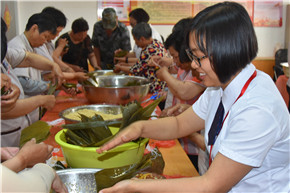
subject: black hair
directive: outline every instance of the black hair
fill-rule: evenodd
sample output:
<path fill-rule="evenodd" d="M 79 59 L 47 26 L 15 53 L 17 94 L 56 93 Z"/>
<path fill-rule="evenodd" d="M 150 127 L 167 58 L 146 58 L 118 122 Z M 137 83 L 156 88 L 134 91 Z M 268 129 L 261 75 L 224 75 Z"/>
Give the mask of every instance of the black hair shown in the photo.
<path fill-rule="evenodd" d="M 193 18 L 191 17 L 187 17 L 189 18 L 184 18 L 180 20 L 173 26 L 172 31 L 172 32 L 179 31 L 186 31 L 187 28 L 189 30 L 190 23 L 191 23 Z"/>
<path fill-rule="evenodd" d="M 143 38 L 148 39 L 151 37 L 152 37 L 152 32 L 151 28 L 149 24 L 144 22 L 142 22 L 137 24 L 133 27 L 132 32 L 133 36 L 138 40 L 140 40 L 141 37 L 145 37 Z"/>
<path fill-rule="evenodd" d="M 73 21 L 75 22 L 72 23 L 72 28 L 71 26 L 73 33 L 75 33 L 81 32 L 88 31 L 89 27 L 88 23 L 87 22 L 84 18 L 80 17 L 82 18 L 79 18 Z"/>
<path fill-rule="evenodd" d="M 230 80 L 230 78 L 252 61 L 257 56 L 258 47 L 256 35 L 250 18 L 245 8 L 240 4 L 232 2 L 222 2 L 224 3 L 219 3 L 205 9 L 198 14 L 203 16 L 199 18 L 197 25 L 190 29 L 190 35 L 194 35 L 197 42 L 197 46 L 204 54 L 208 56 L 213 69 L 217 75 L 221 83 L 225 83 Z M 188 46 L 189 42 L 187 42 Z"/>
<path fill-rule="evenodd" d="M 139 23 L 143 22 L 148 23 L 149 19 L 150 21 L 150 16 L 148 14 L 144 9 L 140 8 L 137 8 L 133 10 L 129 13 L 129 17 L 133 17 L 137 22 L 138 23 Z"/>
<path fill-rule="evenodd" d="M 35 14 L 34 14 L 29 18 L 27 23 L 26 26 L 25 31 L 29 31 L 34 24 L 36 24 L 38 27 L 39 33 L 41 33 L 47 31 L 52 32 L 50 33 L 55 34 L 56 32 L 56 23 L 53 17 L 50 15 L 46 13 L 37 13 Z"/>
<path fill-rule="evenodd" d="M 192 61 L 188 58 L 186 53 L 185 50 L 186 47 L 184 46 L 185 42 L 185 36 L 184 31 L 180 30 L 181 31 L 176 31 L 170 34 L 167 38 L 164 45 L 167 50 L 168 48 L 172 46 L 178 53 L 179 55 L 179 59 L 181 63 L 189 62 Z"/>
<path fill-rule="evenodd" d="M 42 10 L 42 13 L 46 13 L 52 16 L 55 20 L 57 27 L 65 27 L 67 22 L 67 19 L 63 13 L 59 10 L 53 7 L 47 7 Z"/>
<path fill-rule="evenodd" d="M 7 38 L 6 36 L 7 26 L 5 22 L 1 16 L 1 63 L 2 63 L 6 55 L 7 51 Z"/>

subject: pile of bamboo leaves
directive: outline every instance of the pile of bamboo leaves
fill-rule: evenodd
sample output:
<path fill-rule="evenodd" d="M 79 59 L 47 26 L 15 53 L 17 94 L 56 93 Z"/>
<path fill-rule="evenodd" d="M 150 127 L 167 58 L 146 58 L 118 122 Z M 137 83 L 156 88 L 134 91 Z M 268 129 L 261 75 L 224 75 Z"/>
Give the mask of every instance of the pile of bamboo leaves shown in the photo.
<path fill-rule="evenodd" d="M 91 118 L 81 115 L 81 123 L 69 124 L 61 126 L 66 129 L 65 136 L 67 143 L 84 147 L 98 147 L 102 145 L 114 137 L 108 126 L 116 126 L 120 127 L 119 131 L 120 131 L 132 123 L 141 120 L 148 120 L 155 109 L 163 98 L 159 98 L 147 106 L 143 108 L 139 102 L 134 102 L 127 105 L 121 107 L 123 117 L 122 120 L 118 120 L 104 121 L 100 115 L 96 115 Z"/>
<path fill-rule="evenodd" d="M 95 178 L 97 186 L 97 192 L 98 192 L 103 189 L 106 188 L 110 187 L 123 180 L 132 178 L 138 173 L 142 171 L 145 171 L 154 173 L 162 175 L 165 164 L 162 155 L 159 150 L 156 148 L 154 150 L 149 153 L 143 156 L 140 162 L 133 164 L 121 167 L 114 168 L 104 169 L 96 173 L 95 174 Z"/>

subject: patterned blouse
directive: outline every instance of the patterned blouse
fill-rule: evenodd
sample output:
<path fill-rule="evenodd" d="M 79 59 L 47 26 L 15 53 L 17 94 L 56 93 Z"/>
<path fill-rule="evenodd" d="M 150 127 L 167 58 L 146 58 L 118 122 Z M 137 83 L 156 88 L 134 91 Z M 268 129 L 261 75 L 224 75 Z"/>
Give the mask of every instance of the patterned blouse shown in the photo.
<path fill-rule="evenodd" d="M 151 57 L 156 55 L 162 57 L 166 55 L 166 51 L 163 44 L 157 40 L 155 39 L 154 39 L 151 44 L 147 46 L 148 47 L 142 49 L 141 54 L 137 62 L 130 69 L 131 74 L 135 75 L 136 76 L 141 76 L 147 78 L 151 81 L 150 90 L 149 92 L 152 93 L 162 91 L 166 84 L 164 81 L 162 81 L 156 77 L 156 71 L 160 68 L 158 67 L 151 67 L 147 65 Z"/>

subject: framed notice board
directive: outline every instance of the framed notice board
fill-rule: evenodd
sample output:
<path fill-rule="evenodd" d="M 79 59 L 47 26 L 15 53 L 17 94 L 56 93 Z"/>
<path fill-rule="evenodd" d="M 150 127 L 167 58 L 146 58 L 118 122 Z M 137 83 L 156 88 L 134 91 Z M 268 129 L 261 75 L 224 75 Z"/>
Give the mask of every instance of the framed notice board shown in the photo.
<path fill-rule="evenodd" d="M 149 23 L 155 25 L 173 25 L 183 18 L 195 16 L 198 12 L 209 6 L 210 6 L 219 2 L 223 2 L 225 0 L 178 0 L 174 1 L 166 0 L 110 0 L 106 1 L 98 0 L 98 18 L 101 19 L 101 14 L 104 8 L 108 7 L 112 7 L 116 10 L 119 20 L 129 25 L 129 18 L 128 16 L 131 11 L 137 8 L 142 8 L 150 15 L 150 19 Z M 244 6 L 248 12 L 249 15 L 255 26 L 270 27 L 282 27 L 282 16 L 283 0 L 234 0 Z"/>

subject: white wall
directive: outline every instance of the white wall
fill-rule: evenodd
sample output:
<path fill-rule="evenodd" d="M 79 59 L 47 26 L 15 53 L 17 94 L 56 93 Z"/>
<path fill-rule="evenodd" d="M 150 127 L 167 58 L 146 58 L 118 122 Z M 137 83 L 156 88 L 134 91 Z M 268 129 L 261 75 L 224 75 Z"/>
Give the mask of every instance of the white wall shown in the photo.
<path fill-rule="evenodd" d="M 66 27 L 61 33 L 69 31 L 71 27 L 71 23 L 77 18 L 82 17 L 88 21 L 90 28 L 88 32 L 89 35 L 92 36 L 93 28 L 94 23 L 97 21 L 97 1 L 46 1 L 42 0 L 40 1 L 18 1 L 18 8 L 19 32 L 21 33 L 24 31 L 26 23 L 29 17 L 33 14 L 41 11 L 44 7 L 48 6 L 52 6 L 61 10 L 66 16 L 69 19 Z M 290 4 L 288 0 L 283 0 L 283 23 L 282 27 L 255 27 L 256 34 L 258 39 L 259 48 L 258 57 L 273 57 L 276 49 L 285 47 L 285 36 L 286 8 L 286 4 Z M 154 26 L 165 39 L 170 33 L 172 29 L 173 25 L 156 25 Z M 134 42 L 131 37 L 131 43 L 133 46 Z M 131 27 L 129 26 L 129 30 L 131 31 Z"/>

